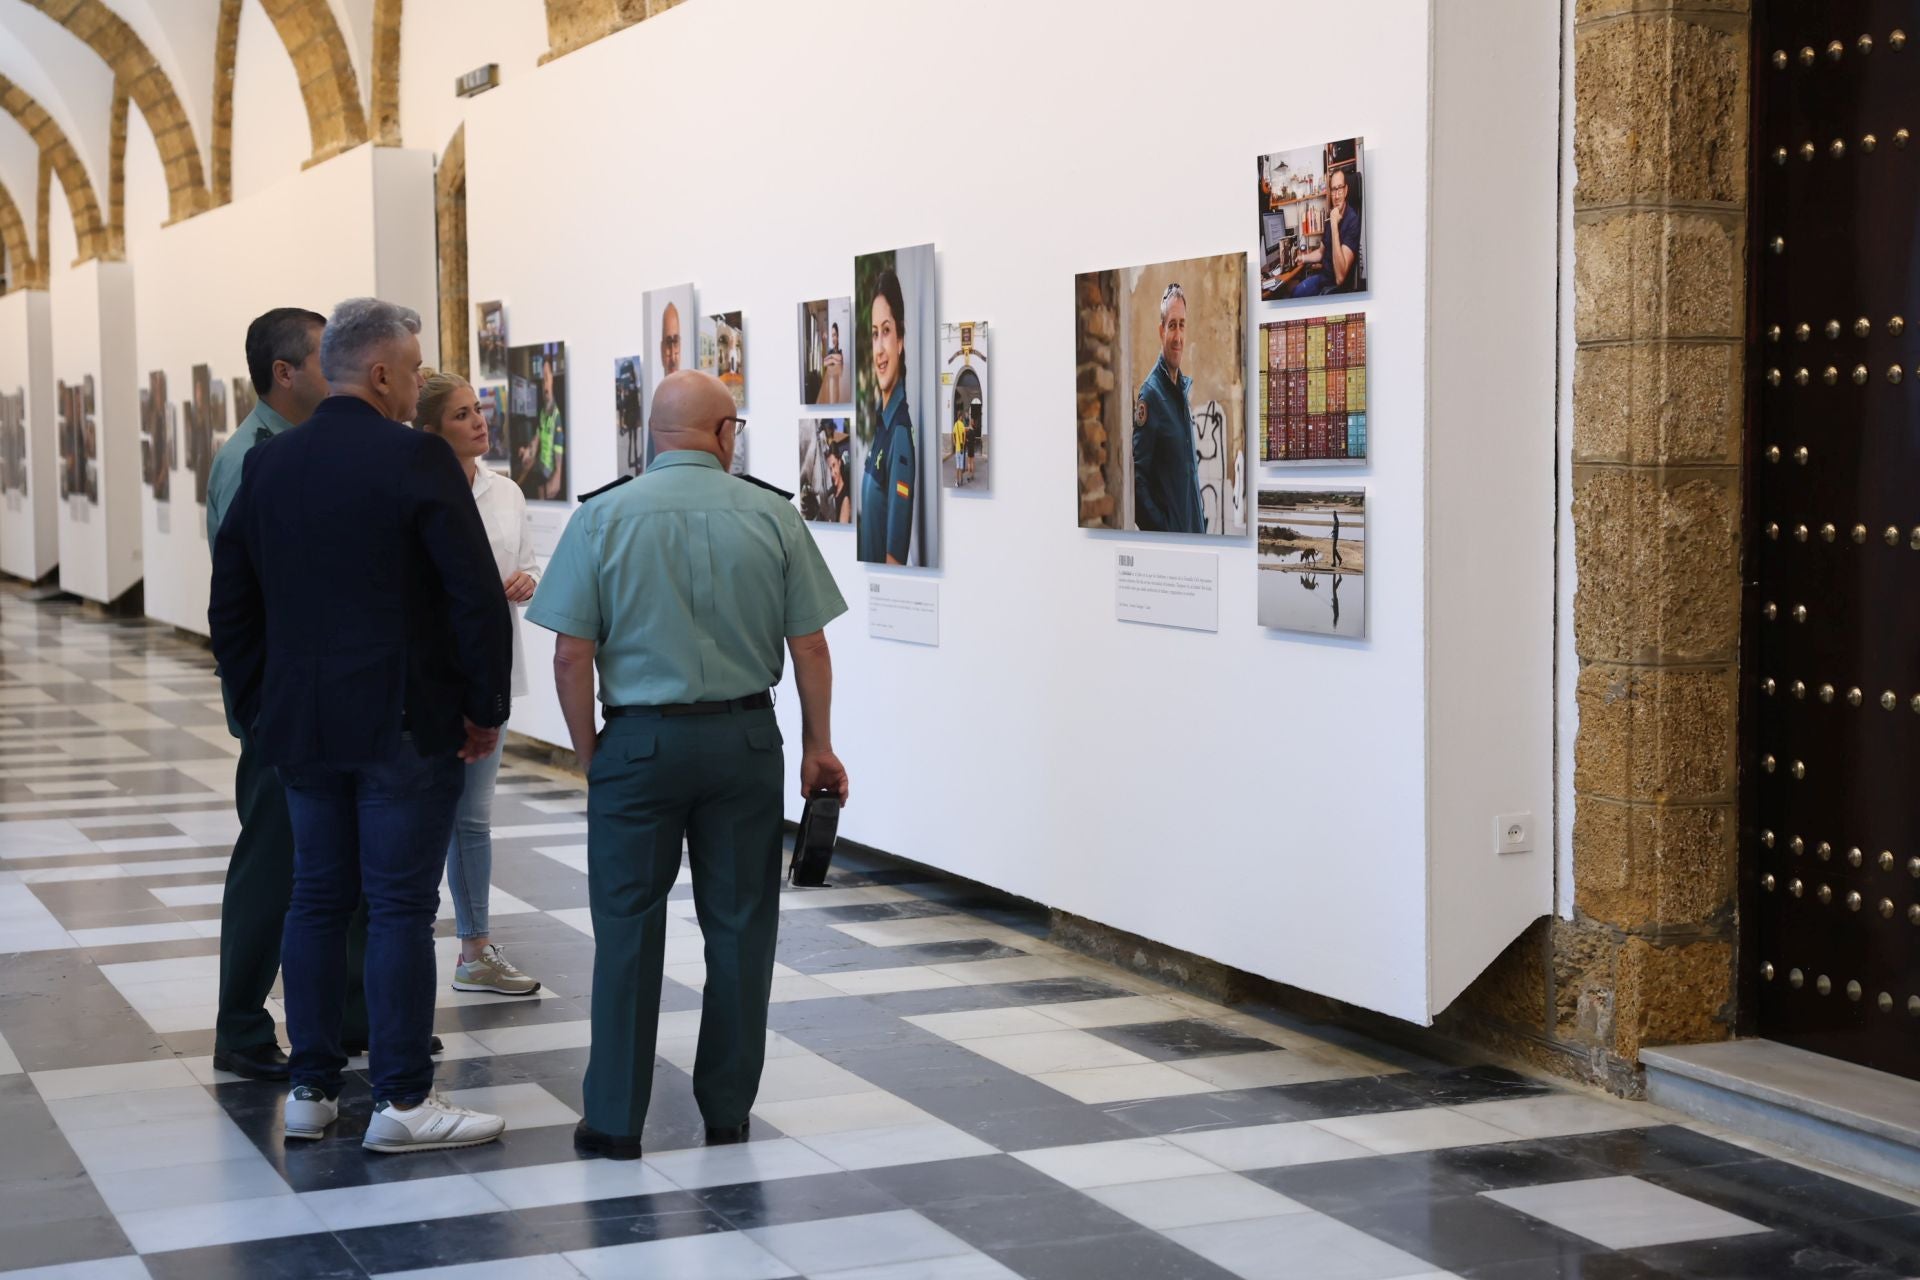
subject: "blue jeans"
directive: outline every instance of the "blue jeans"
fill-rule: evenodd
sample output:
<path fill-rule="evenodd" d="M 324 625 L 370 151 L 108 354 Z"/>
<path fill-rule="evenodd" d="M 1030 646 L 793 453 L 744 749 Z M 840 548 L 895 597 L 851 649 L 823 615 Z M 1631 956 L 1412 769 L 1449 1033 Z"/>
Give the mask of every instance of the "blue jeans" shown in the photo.
<path fill-rule="evenodd" d="M 282 981 L 291 1047 L 290 1079 L 337 1097 L 346 1060 L 341 1045 L 348 920 L 363 892 L 369 912 L 365 967 L 374 1101 L 412 1105 L 432 1089 L 433 1065 L 429 1052 L 437 979 L 433 935 L 444 857 L 464 778 L 463 766 L 455 754 L 422 759 L 407 738 L 393 756 L 381 762 L 350 766 L 301 766 L 281 769 L 294 839 L 294 884 L 282 941 Z"/>
<path fill-rule="evenodd" d="M 452 839 L 447 849 L 446 876 L 455 911 L 457 936 L 463 940 L 488 935 L 490 878 L 492 858 L 491 829 L 492 801 L 505 743 L 504 732 L 492 753 L 481 760 L 464 766 L 465 784 L 455 817 Z"/>

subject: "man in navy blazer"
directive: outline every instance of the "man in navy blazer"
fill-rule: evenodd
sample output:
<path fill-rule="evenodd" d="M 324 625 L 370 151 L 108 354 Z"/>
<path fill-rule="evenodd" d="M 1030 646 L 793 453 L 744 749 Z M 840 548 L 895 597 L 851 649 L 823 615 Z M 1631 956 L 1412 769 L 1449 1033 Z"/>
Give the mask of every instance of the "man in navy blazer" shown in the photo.
<path fill-rule="evenodd" d="M 286 1137 L 319 1139 L 338 1113 L 347 923 L 363 891 L 370 909 L 365 968 L 375 1109 L 363 1144 L 371 1150 L 397 1151 L 468 1146 L 497 1137 L 505 1122 L 451 1105 L 433 1093 L 429 1044 L 437 979 L 432 933 L 446 851 L 464 778 L 463 762 L 490 754 L 509 711 L 512 643 L 509 610 L 476 506 L 455 455 L 443 439 L 400 425 L 416 413 L 422 365 L 418 313 L 373 298 L 341 302 L 321 335 L 321 367 L 331 393 L 307 421 L 248 451 L 240 488 L 215 540 L 209 617 L 214 649 L 240 724 L 285 785 L 295 844 L 294 888 L 283 937 L 282 976 L 291 1052 Z"/>

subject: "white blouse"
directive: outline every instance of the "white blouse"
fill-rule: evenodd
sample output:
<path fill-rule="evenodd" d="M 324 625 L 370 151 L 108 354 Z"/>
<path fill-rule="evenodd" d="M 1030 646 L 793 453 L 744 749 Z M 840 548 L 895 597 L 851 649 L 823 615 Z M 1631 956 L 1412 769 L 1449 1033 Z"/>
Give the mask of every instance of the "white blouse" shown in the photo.
<path fill-rule="evenodd" d="M 540 573 L 535 557 L 530 519 L 525 498 L 518 486 L 506 477 L 481 466 L 476 469 L 472 490 L 487 535 L 501 582 L 518 572 L 525 572 L 537 582 Z M 524 649 L 520 634 L 520 605 L 515 605 L 512 612 L 513 644 L 511 694 L 516 698 L 528 695 L 529 685 Z"/>

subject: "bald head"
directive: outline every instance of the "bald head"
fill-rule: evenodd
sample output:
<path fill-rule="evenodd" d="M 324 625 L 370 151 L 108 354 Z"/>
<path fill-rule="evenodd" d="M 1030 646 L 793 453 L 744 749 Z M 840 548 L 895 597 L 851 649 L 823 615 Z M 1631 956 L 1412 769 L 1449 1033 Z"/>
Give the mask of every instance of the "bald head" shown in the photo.
<path fill-rule="evenodd" d="M 683 370 L 667 375 L 655 390 L 648 429 L 656 441 L 656 451 L 691 450 L 713 454 L 727 467 L 731 464 L 734 445 L 735 425 L 731 420 L 736 411 L 732 395 L 720 379 L 701 370 Z"/>

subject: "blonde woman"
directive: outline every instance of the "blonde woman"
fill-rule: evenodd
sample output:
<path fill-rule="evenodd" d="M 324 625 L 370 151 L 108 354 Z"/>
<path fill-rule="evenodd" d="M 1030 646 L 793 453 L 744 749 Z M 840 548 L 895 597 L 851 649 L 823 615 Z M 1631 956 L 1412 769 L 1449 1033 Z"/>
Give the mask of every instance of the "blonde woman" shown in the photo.
<path fill-rule="evenodd" d="M 469 481 L 509 603 L 520 605 L 532 599 L 538 576 L 525 498 L 517 484 L 479 464 L 489 447 L 489 429 L 472 386 L 457 376 L 436 372 L 427 377 L 421 393 L 415 426 L 443 437 L 452 448 Z M 448 852 L 446 878 L 455 909 L 460 954 L 452 985 L 457 990 L 528 996 L 538 991 L 541 983 L 518 970 L 490 940 L 488 912 L 492 856 L 491 807 L 504 744 L 504 734 L 490 756 L 467 765 L 465 783 Z M 511 695 L 523 697 L 528 690 L 524 648 L 518 634 L 519 618 L 515 612 Z"/>

